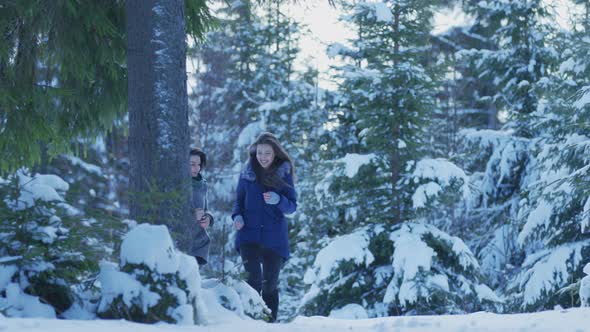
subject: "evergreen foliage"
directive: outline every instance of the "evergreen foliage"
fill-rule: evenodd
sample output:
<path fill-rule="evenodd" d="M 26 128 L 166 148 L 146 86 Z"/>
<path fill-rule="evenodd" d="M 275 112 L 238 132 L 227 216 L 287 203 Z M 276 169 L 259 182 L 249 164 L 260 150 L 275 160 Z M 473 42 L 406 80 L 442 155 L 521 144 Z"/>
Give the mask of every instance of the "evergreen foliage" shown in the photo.
<path fill-rule="evenodd" d="M 550 15 L 547 6 L 541 0 L 525 1 L 514 1 L 491 0 L 487 1 L 472 2 L 471 6 L 466 6 L 467 10 L 475 14 L 478 20 L 484 21 L 481 25 L 487 25 L 496 28 L 490 38 L 498 48 L 467 51 L 462 53 L 471 55 L 479 68 L 480 78 L 490 80 L 497 86 L 497 92 L 492 97 L 498 108 L 506 112 L 511 121 L 507 125 L 515 130 L 518 136 L 531 137 L 532 134 L 529 127 L 530 115 L 536 110 L 539 103 L 540 95 L 537 86 L 538 82 L 550 71 L 555 62 L 556 50 L 547 45 L 546 38 L 550 31 L 549 26 L 544 22 Z"/>
<path fill-rule="evenodd" d="M 98 311 L 99 317 L 110 319 L 124 319 L 144 323 L 154 323 L 158 322 L 179 323 L 184 319 L 182 312 L 188 310 L 192 315 L 192 321 L 196 320 L 196 311 L 193 304 L 194 296 L 188 289 L 187 281 L 177 273 L 170 273 L 160 274 L 143 264 L 124 264 L 119 273 L 125 273 L 138 283 L 143 286 L 142 291 L 136 294 L 117 294 L 114 298 L 107 300 L 102 299 Z M 105 265 L 101 267 L 101 274 L 111 273 L 112 267 Z M 184 307 L 189 299 L 189 307 Z"/>
<path fill-rule="evenodd" d="M 478 310 L 498 310 L 501 301 L 488 287 L 481 283 L 482 279 L 476 258 L 461 240 L 426 224 L 407 222 L 388 229 L 381 226 L 371 226 L 358 229 L 349 234 L 332 239 L 328 245 L 319 252 L 313 266 L 306 272 L 305 281 L 312 286 L 303 299 L 301 312 L 305 314 L 317 314 L 328 315 L 331 311 L 352 303 L 360 304 L 367 309 L 370 317 L 397 315 L 457 313 L 471 312 Z M 353 246 L 353 250 L 343 251 L 343 246 Z"/>
<path fill-rule="evenodd" d="M 1 121 L 0 152 L 3 157 L 0 163 L 0 170 L 11 171 L 23 166 L 32 166 L 41 162 L 42 154 L 46 152 L 51 156 L 71 149 L 70 144 L 73 138 L 95 136 L 109 129 L 114 119 L 125 112 L 126 87 L 124 21 L 123 1 L 84 2 L 82 6 L 75 1 L 29 1 L 5 2 L 2 6 L 0 21 L 2 36 L 0 51 L 0 117 Z"/>
<path fill-rule="evenodd" d="M 67 0 L 63 1 L 8 1 L 2 3 L 0 14 L 0 153 L 3 157 L 0 161 L 0 172 L 13 171 L 23 166 L 31 167 L 45 162 L 44 158 L 53 157 L 64 152 L 79 152 L 71 146 L 72 140 L 81 137 L 96 137 L 110 130 L 114 121 L 126 114 L 127 86 L 125 22 L 125 2 L 113 0 L 82 2 Z M 185 14 L 187 18 L 187 32 L 198 40 L 214 23 L 209 11 L 206 0 L 185 0 Z"/>
<path fill-rule="evenodd" d="M 589 24 L 590 1 L 578 0 L 570 30 L 556 30 L 545 24 L 555 18 L 543 1 L 461 1 L 461 8 L 475 17 L 472 23 L 432 36 L 432 16 L 441 6 L 452 5 L 454 1 L 337 2 L 346 12 L 342 19 L 358 33 L 347 45 L 330 45 L 328 55 L 345 60 L 330 78 L 339 85 L 336 91 L 323 91 L 318 85 L 320 72 L 307 66 L 298 67 L 299 39 L 305 29 L 286 15 L 283 1 L 234 1 L 221 3 L 215 22 L 218 29 L 201 36 L 212 21 L 204 0 L 186 1 L 187 32 L 197 38 L 190 60 L 197 64 L 196 85 L 190 97 L 191 145 L 203 148 L 209 157 L 204 173 L 210 185 L 209 204 L 216 221 L 211 231 L 213 256 L 201 272 L 223 280 L 204 280 L 199 297 L 188 285 L 196 280 L 179 272 L 163 273 L 145 264 L 102 265 L 100 278 L 116 274 L 141 291 L 108 294 L 109 287 L 97 288 L 98 260 L 117 257 L 127 214 L 127 192 L 118 187 L 127 184 L 128 151 L 112 155 L 100 146 L 103 138 L 121 134 L 126 124 L 112 128 L 113 121 L 125 112 L 126 80 L 122 2 L 112 1 L 78 4 L 68 0 L 54 3 L 29 1 L 4 3 L 0 16 L 0 171 L 14 170 L 23 165 L 36 165 L 37 172 L 59 174 L 69 185 L 60 184 L 50 200 L 39 198 L 21 206 L 26 188 L 51 178 L 19 171 L 0 183 L 0 255 L 0 272 L 10 277 L 0 280 L 0 310 L 7 316 L 24 316 L 22 308 L 10 306 L 17 297 L 33 303 L 38 315 L 68 317 L 68 309 L 78 305 L 104 317 L 150 322 L 205 322 L 206 307 L 232 310 L 240 315 L 264 320 L 268 313 L 258 295 L 245 284 L 233 245 L 230 212 L 236 179 L 246 157 L 247 148 L 261 130 L 274 131 L 295 160 L 299 211 L 289 218 L 291 257 L 281 272 L 281 318 L 298 315 L 330 315 L 352 304 L 363 306 L 369 316 L 463 313 L 481 310 L 515 312 L 588 305 L 588 260 L 590 256 L 590 158 L 590 99 Z M 154 206 L 171 199 L 171 194 L 146 195 L 144 204 Z M 58 154 L 72 149 L 85 159 Z"/>
<path fill-rule="evenodd" d="M 352 41 L 352 48 L 338 48 L 332 52 L 351 58 L 355 63 L 339 68 L 341 103 L 339 109 L 353 113 L 354 125 L 353 134 L 358 134 L 357 138 L 361 146 L 360 151 L 376 154 L 375 166 L 380 170 L 376 173 L 378 179 L 372 188 L 372 197 L 377 203 L 366 213 L 382 221 L 387 220 L 397 223 L 411 215 L 408 205 L 408 193 L 400 183 L 404 174 L 411 166 L 411 162 L 426 152 L 421 149 L 424 137 L 423 132 L 428 112 L 432 112 L 434 101 L 435 67 L 425 68 L 426 53 L 431 19 L 436 1 L 431 1 L 418 3 L 402 1 L 370 4 L 363 2 L 345 7 L 350 14 L 348 20 L 358 31 L 358 38 Z"/>
<path fill-rule="evenodd" d="M 499 89 L 494 99 L 508 115 L 504 131 L 464 130 L 462 134 L 468 144 L 461 148 L 467 155 L 465 167 L 471 175 L 471 185 L 479 189 L 466 202 L 471 208 L 466 211 L 466 218 L 475 237 L 469 240 L 476 251 L 492 283 L 507 299 L 506 311 L 533 311 L 551 308 L 556 305 L 571 306 L 578 304 L 577 294 L 570 291 L 582 276 L 582 269 L 587 261 L 588 240 L 584 225 L 584 207 L 589 192 L 584 187 L 587 182 L 587 110 L 584 103 L 575 104 L 582 96 L 588 78 L 586 61 L 572 55 L 587 47 L 581 31 L 550 31 L 546 25 L 535 21 L 548 16 L 547 10 L 541 2 L 514 1 L 509 3 L 489 1 L 474 4 L 481 24 L 496 27 L 491 37 L 498 46 L 498 50 L 476 51 L 460 51 L 461 55 L 477 56 L 474 63 L 483 77 L 491 77 Z M 563 50 L 559 55 L 555 49 Z M 491 224 L 494 232 L 489 231 Z"/>
<path fill-rule="evenodd" d="M 590 193 L 588 186 L 590 179 L 588 172 L 590 161 L 588 157 L 590 142 L 588 127 L 590 109 L 587 102 L 578 102 L 583 98 L 585 90 L 590 84 L 590 61 L 578 55 L 590 51 L 586 28 L 583 23 L 569 32 L 559 32 L 553 38 L 553 43 L 563 50 L 558 57 L 560 67 L 544 80 L 542 86 L 543 97 L 539 106 L 533 114 L 531 125 L 537 134 L 532 141 L 533 150 L 530 157 L 532 161 L 527 168 L 525 195 L 519 204 L 518 222 L 522 226 L 517 241 L 528 251 L 522 270 L 509 292 L 517 309 L 537 310 L 557 305 L 572 306 L 581 303 L 576 291 L 570 296 L 565 290 L 574 287 L 584 275 L 582 271 L 587 262 L 590 249 L 590 237 L 585 220 L 587 212 L 584 207 Z M 553 275 L 544 275 L 549 268 Z M 586 11 L 590 7 L 590 3 L 586 3 Z"/>
<path fill-rule="evenodd" d="M 124 237 L 121 245 L 120 260 L 120 270 L 116 264 L 106 262 L 101 264 L 101 271 L 99 277 L 101 284 L 101 298 L 97 311 L 100 318 L 121 318 L 144 323 L 153 323 L 161 321 L 184 324 L 195 324 L 199 319 L 199 311 L 204 310 L 200 293 L 201 281 L 198 265 L 195 258 L 176 251 L 166 227 L 141 224 L 130 230 Z"/>
<path fill-rule="evenodd" d="M 21 170 L 0 183 L 0 191 L 2 198 L 0 202 L 0 223 L 2 238 L 0 242 L 0 253 L 3 257 L 2 269 L 11 271 L 8 280 L 3 280 L 2 291 L 6 293 L 11 284 L 16 284 L 25 293 L 36 297 L 53 307 L 55 314 L 61 315 L 76 302 L 81 302 L 77 292 L 83 287 L 82 281 L 92 277 L 97 268 L 97 262 L 104 254 L 99 239 L 93 231 L 93 227 L 97 227 L 96 220 L 82 218 L 81 212 L 64 201 L 64 197 L 69 185 L 55 175 L 38 175 L 31 176 L 25 171 Z M 2 299 L 2 309 L 5 314 L 19 316 L 19 306 L 14 304 L 9 297 Z"/>

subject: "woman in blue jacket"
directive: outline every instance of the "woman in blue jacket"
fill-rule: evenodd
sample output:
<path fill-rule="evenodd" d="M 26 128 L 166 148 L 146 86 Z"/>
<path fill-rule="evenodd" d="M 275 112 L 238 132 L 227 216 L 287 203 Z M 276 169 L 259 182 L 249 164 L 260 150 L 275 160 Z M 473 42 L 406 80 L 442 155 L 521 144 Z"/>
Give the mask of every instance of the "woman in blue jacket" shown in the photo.
<path fill-rule="evenodd" d="M 249 160 L 240 175 L 237 190 L 237 196 L 232 215 L 234 226 L 238 231 L 236 238 L 236 248 L 240 254 L 248 277 L 247 282 L 262 295 L 263 300 L 272 312 L 271 321 L 276 321 L 279 303 L 278 284 L 279 273 L 282 265 L 289 257 L 288 225 L 283 215 L 294 213 L 297 206 L 295 189 L 293 180 L 294 176 L 293 162 L 274 135 L 270 133 L 262 133 L 250 148 L 249 153 Z"/>

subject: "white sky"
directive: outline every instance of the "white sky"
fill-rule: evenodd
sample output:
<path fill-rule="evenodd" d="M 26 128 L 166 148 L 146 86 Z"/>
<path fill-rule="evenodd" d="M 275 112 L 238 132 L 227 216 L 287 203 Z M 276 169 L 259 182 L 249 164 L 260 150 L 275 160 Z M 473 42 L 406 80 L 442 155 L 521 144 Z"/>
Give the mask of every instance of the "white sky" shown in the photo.
<path fill-rule="evenodd" d="M 344 43 L 348 39 L 354 37 L 354 31 L 337 20 L 342 11 L 329 5 L 328 0 L 316 0 L 314 1 L 305 1 L 295 4 L 289 4 L 286 9 L 287 15 L 291 16 L 296 20 L 306 25 L 310 33 L 302 35 L 300 41 L 301 53 L 299 57 L 299 66 L 303 63 L 315 65 L 320 73 L 320 81 L 319 86 L 326 88 L 334 85 L 327 81 L 330 64 L 331 66 L 339 63 L 337 59 L 329 59 L 326 53 L 327 46 L 334 42 Z"/>

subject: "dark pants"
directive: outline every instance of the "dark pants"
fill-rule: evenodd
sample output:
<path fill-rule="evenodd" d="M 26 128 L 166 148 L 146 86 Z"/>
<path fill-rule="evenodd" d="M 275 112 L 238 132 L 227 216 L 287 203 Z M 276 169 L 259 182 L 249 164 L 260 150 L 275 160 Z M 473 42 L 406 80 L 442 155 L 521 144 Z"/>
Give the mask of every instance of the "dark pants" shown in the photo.
<path fill-rule="evenodd" d="M 266 305 L 271 309 L 272 313 L 271 321 L 275 321 L 277 317 L 279 301 L 278 285 L 279 281 L 278 279 L 280 270 L 284 261 L 283 257 L 271 249 L 265 248 L 258 244 L 248 243 L 240 245 L 240 252 L 245 269 L 248 274 L 248 284 L 258 292 L 261 293 L 263 299 Z"/>

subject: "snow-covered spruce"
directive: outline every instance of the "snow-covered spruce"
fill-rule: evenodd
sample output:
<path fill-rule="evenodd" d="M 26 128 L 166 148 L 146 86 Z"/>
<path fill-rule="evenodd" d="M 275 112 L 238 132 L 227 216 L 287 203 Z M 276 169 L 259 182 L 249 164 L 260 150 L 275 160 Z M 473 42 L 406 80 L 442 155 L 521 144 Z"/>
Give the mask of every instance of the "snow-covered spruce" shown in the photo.
<path fill-rule="evenodd" d="M 96 247 L 84 244 L 83 240 L 92 241 L 90 225 L 82 222 L 80 212 L 65 202 L 65 195 L 69 188 L 68 184 L 56 175 L 31 175 L 25 170 L 19 170 L 5 180 L 0 178 L 0 254 L 1 258 L 0 266 L 0 311 L 7 316 L 18 317 L 52 317 L 60 316 L 78 300 L 74 288 L 92 273 L 96 259 Z"/>
<path fill-rule="evenodd" d="M 412 196 L 413 207 L 419 215 L 430 220 L 449 220 L 457 208 L 456 204 L 463 202 L 470 194 L 469 185 L 469 178 L 462 169 L 457 166 L 450 161 L 445 159 L 430 159 L 426 158 L 417 162 L 415 167 L 411 175 L 406 181 L 407 185 L 416 187 Z"/>
<path fill-rule="evenodd" d="M 579 295 L 582 307 L 586 307 L 590 306 L 590 263 L 588 263 L 584 268 L 583 272 L 587 275 L 582 278 L 582 279 L 580 283 Z"/>
<path fill-rule="evenodd" d="M 461 131 L 461 135 L 465 143 L 465 150 L 473 153 L 472 162 L 468 163 L 466 170 L 477 170 L 484 169 L 480 183 L 478 182 L 479 194 L 472 198 L 484 207 L 496 203 L 500 203 L 510 199 L 515 192 L 520 188 L 519 185 L 527 156 L 529 145 L 528 140 L 513 135 L 512 131 L 478 130 L 474 130 L 470 129 Z M 481 165 L 482 160 L 485 164 Z"/>
<path fill-rule="evenodd" d="M 428 224 L 413 222 L 408 222 L 388 228 L 381 226 L 367 226 L 356 230 L 352 233 L 334 238 L 328 245 L 319 252 L 313 265 L 306 273 L 304 279 L 309 286 L 309 290 L 302 300 L 300 310 L 304 314 L 339 315 L 338 309 L 350 309 L 350 304 L 358 304 L 365 308 L 369 317 L 375 317 L 393 315 L 459 313 L 471 312 L 481 310 L 498 310 L 502 300 L 482 282 L 479 263 L 460 238 L 451 236 Z"/>
<path fill-rule="evenodd" d="M 311 227 L 319 227 L 336 228 L 343 225 L 354 224 L 356 228 L 359 211 L 364 211 L 364 215 L 373 215 L 378 208 L 372 199 L 367 199 L 375 187 L 380 185 L 366 179 L 374 178 L 377 159 L 375 154 L 362 154 L 348 153 L 343 157 L 334 160 L 324 161 L 316 166 L 316 172 L 320 175 L 315 185 L 308 194 L 314 197 L 304 199 L 310 200 L 309 206 L 312 210 L 320 208 L 322 212 L 321 217 L 330 222 L 323 222 Z M 312 229 L 317 234 L 326 234 L 325 230 Z M 338 224 L 331 221 L 338 220 Z M 313 211 L 308 213 L 313 216 Z M 308 207 L 303 206 L 302 210 Z"/>
<path fill-rule="evenodd" d="M 495 47 L 478 49 L 474 48 L 458 51 L 459 57 L 469 61 L 480 73 L 478 79 L 492 81 L 495 87 L 492 97 L 496 105 L 507 113 L 509 120 L 505 127 L 513 128 L 517 136 L 524 137 L 529 137 L 534 128 L 531 124 L 531 115 L 540 103 L 539 89 L 547 78 L 550 65 L 555 59 L 557 52 L 547 40 L 552 28 L 548 23 L 551 21 L 549 5 L 543 0 L 525 1 L 486 0 L 474 2 L 466 7 L 473 7 L 469 10 L 475 15 L 475 20 L 488 27 L 487 31 L 492 34 L 490 40 Z M 503 24 L 494 24 L 500 20 Z M 527 16 L 526 21 L 520 19 Z"/>
<path fill-rule="evenodd" d="M 528 139 L 515 136 L 513 131 L 467 129 L 460 132 L 463 144 L 461 148 L 463 154 L 470 155 L 463 164 L 465 172 L 469 174 L 469 183 L 470 193 L 465 199 L 464 205 L 465 209 L 462 222 L 453 224 L 452 229 L 470 234 L 465 239 L 478 257 L 482 267 L 481 271 L 489 281 L 489 285 L 495 289 L 504 289 L 513 275 L 514 271 L 522 261 L 522 251 L 517 243 L 516 238 L 519 228 L 516 217 L 522 182 L 527 162 L 530 143 Z"/>
<path fill-rule="evenodd" d="M 125 235 L 121 246 L 120 261 L 120 269 L 114 264 L 105 262 L 101 264 L 101 269 L 99 277 L 102 294 L 98 309 L 98 315 L 103 318 L 121 318 L 138 322 L 152 323 L 162 321 L 181 324 L 194 324 L 203 320 L 205 308 L 200 297 L 201 282 L 198 265 L 194 257 L 176 251 L 167 228 L 162 225 L 140 224 Z"/>
<path fill-rule="evenodd" d="M 520 200 L 517 218 L 521 228 L 517 238 L 519 245 L 525 249 L 526 256 L 519 273 L 513 278 L 507 290 L 510 299 L 509 303 L 512 310 L 538 311 L 560 305 L 566 307 L 572 304 L 571 298 L 576 296 L 576 284 L 583 276 L 583 269 L 590 259 L 590 236 L 585 227 L 585 204 L 587 196 L 588 167 L 590 148 L 590 138 L 577 134 L 561 137 L 554 137 L 550 139 L 534 139 L 531 144 L 534 149 L 529 162 L 522 182 L 528 194 Z"/>

